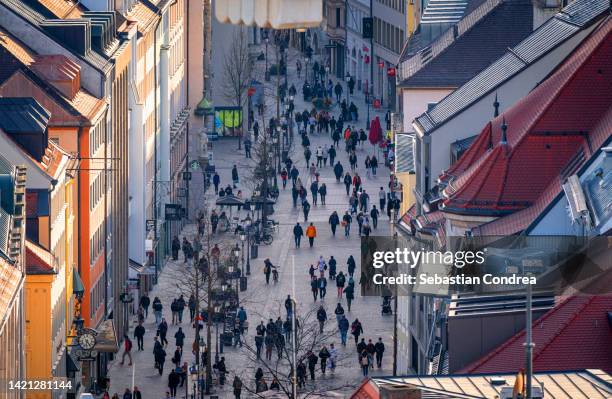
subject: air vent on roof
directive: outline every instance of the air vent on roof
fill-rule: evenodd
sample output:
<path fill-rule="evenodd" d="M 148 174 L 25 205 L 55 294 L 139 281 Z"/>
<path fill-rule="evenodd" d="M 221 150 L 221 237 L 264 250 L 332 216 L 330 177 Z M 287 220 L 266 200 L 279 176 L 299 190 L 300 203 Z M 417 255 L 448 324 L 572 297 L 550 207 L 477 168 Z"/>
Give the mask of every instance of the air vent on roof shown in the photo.
<path fill-rule="evenodd" d="M 84 57 L 91 49 L 91 25 L 89 21 L 84 19 L 74 20 L 69 20 L 49 19 L 42 22 L 40 25 L 63 45 L 67 46 Z"/>
<path fill-rule="evenodd" d="M 103 52 L 113 43 L 115 38 L 116 24 L 114 12 L 107 12 L 100 11 L 96 12 L 84 12 L 82 18 L 91 21 L 91 35 L 92 47 L 99 52 Z"/>

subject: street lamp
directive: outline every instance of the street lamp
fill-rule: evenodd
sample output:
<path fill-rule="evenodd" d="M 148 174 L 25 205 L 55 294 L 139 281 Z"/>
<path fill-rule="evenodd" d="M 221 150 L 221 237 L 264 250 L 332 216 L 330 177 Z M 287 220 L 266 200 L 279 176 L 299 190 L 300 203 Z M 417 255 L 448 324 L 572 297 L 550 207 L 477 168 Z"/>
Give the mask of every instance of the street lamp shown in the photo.
<path fill-rule="evenodd" d="M 269 39 L 268 34 L 266 34 L 265 41 L 265 81 L 269 81 L 270 79 L 270 77 L 268 67 L 268 49 Z"/>
<path fill-rule="evenodd" d="M 215 322 L 216 336 L 215 357 L 215 362 L 218 363 L 219 359 L 219 350 L 223 353 L 222 343 L 220 342 L 219 331 L 218 325 L 219 323 L 218 315 L 222 313 L 222 307 L 219 303 L 215 303 L 214 308 L 214 314 L 216 318 Z M 211 317 L 213 316 L 208 316 Z"/>
<path fill-rule="evenodd" d="M 244 255 L 244 247 L 246 238 L 246 234 L 244 230 L 240 233 L 240 239 L 242 244 L 241 259 L 241 275 L 243 278 L 245 274 L 244 267 L 245 269 L 245 265 L 244 260 L 245 262 Z"/>
<path fill-rule="evenodd" d="M 349 87 L 349 83 L 351 79 L 351 77 L 350 73 L 347 72 L 346 77 L 345 75 L 345 80 L 347 84 L 347 108 L 350 100 L 349 96 L 350 92 Z"/>
<path fill-rule="evenodd" d="M 248 214 L 244 221 L 245 223 L 245 227 L 247 243 L 247 253 L 246 270 L 246 274 L 248 277 L 251 273 L 250 272 L 250 254 L 251 256 L 250 250 L 251 252 L 250 243 L 250 231 L 252 223 L 252 219 Z"/>
<path fill-rule="evenodd" d="M 204 391 L 203 387 L 204 383 L 204 379 L 202 375 L 202 371 L 204 370 L 203 363 L 202 361 L 202 366 L 198 366 L 197 370 L 198 384 L 201 399 L 204 399 Z M 199 341 L 199 353 L 198 355 L 201 359 L 204 353 L 205 346 L 204 341 L 205 340 L 201 339 Z"/>

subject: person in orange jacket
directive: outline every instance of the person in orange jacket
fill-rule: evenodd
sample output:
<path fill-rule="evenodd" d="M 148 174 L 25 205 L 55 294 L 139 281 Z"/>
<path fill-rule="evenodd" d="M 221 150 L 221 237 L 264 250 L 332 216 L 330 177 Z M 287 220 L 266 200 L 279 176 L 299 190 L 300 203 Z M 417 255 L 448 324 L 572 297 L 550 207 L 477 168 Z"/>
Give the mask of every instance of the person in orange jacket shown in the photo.
<path fill-rule="evenodd" d="M 310 247 L 312 248 L 314 243 L 314 240 L 317 234 L 316 227 L 312 224 L 314 223 L 310 223 L 306 230 L 306 235 L 308 238 Z"/>

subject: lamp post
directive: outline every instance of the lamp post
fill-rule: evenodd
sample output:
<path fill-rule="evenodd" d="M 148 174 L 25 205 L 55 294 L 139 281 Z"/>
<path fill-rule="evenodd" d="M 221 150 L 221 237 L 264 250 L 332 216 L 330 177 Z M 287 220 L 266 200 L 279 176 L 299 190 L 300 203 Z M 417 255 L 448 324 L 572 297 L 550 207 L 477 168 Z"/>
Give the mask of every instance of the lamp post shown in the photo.
<path fill-rule="evenodd" d="M 346 90 L 347 96 L 347 108 L 350 101 L 350 97 L 349 96 L 350 94 L 349 83 L 351 79 L 351 77 L 350 73 L 347 72 L 346 77 L 345 75 L 345 79 L 347 86 L 347 92 Z"/>
<path fill-rule="evenodd" d="M 251 273 L 250 272 L 250 254 L 251 256 L 250 250 L 251 252 L 250 243 L 250 235 L 251 237 L 250 231 L 252 223 L 252 219 L 248 214 L 244 221 L 245 223 L 245 227 L 247 243 L 247 251 L 246 270 L 246 274 L 248 277 Z"/>
<path fill-rule="evenodd" d="M 245 263 L 244 248 L 246 237 L 246 233 L 243 229 L 243 232 L 240 233 L 240 238 L 242 246 L 241 257 L 241 276 L 244 277 L 245 273 L 244 269 L 245 267 Z"/>
<path fill-rule="evenodd" d="M 269 38 L 268 33 L 266 33 L 265 42 L 265 81 L 269 81 L 270 79 L 270 77 L 268 67 L 268 50 Z"/>
<path fill-rule="evenodd" d="M 277 164 L 274 159 L 275 156 L 276 158 L 277 150 L 276 152 L 278 141 L 278 129 L 275 134 L 272 138 L 274 149 L 272 161 L 274 162 L 274 172 L 275 170 L 274 177 L 274 184 L 275 188 L 278 188 L 277 176 L 279 172 L 278 170 L 277 170 L 280 164 L 280 161 L 278 165 Z M 268 196 L 264 197 L 267 198 L 267 197 Z"/>
<path fill-rule="evenodd" d="M 397 287 L 395 287 L 394 304 L 394 310 L 393 314 L 394 318 L 393 335 L 393 364 L 392 375 L 395 376 L 397 375 L 397 364 L 398 344 L 397 329 L 398 317 L 397 313 L 398 307 L 398 298 Z M 396 224 L 395 215 L 395 209 L 391 209 L 390 214 L 390 225 L 391 233 L 392 237 L 395 242 L 394 246 L 397 247 L 397 234 L 395 228 L 395 222 Z"/>
<path fill-rule="evenodd" d="M 370 127 L 370 95 L 369 82 L 366 81 L 366 88 L 365 97 L 367 108 L 367 115 L 365 123 L 366 123 L 366 130 L 369 131 Z"/>
<path fill-rule="evenodd" d="M 276 129 L 277 132 L 275 140 L 277 157 L 277 175 L 280 174 L 281 168 L 281 154 L 280 149 L 282 129 L 281 126 L 277 126 Z"/>
<path fill-rule="evenodd" d="M 202 385 L 204 384 L 204 379 L 202 375 L 203 367 L 198 366 L 197 370 L 198 384 L 199 391 L 200 395 L 200 399 L 204 399 L 204 390 Z M 199 352 L 198 357 L 200 357 L 201 358 L 204 352 L 205 345 L 203 339 L 199 339 Z M 211 381 L 213 379 L 207 379 Z"/>

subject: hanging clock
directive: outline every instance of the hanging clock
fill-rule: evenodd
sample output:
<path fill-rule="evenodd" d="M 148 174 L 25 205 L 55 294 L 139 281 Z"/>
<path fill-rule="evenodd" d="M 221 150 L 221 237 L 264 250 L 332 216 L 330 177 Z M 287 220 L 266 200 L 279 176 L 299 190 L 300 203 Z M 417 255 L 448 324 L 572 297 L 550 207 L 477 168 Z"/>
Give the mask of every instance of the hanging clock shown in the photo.
<path fill-rule="evenodd" d="M 85 350 L 89 350 L 93 349 L 96 343 L 96 339 L 95 335 L 91 332 L 87 331 L 84 331 L 78 338 L 78 342 L 81 348 Z"/>

